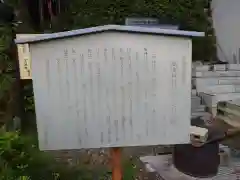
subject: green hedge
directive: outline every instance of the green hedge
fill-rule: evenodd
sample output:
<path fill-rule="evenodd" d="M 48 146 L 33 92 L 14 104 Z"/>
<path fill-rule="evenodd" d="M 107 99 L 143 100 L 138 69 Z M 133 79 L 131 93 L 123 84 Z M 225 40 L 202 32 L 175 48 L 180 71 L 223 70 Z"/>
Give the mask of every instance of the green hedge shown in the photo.
<path fill-rule="evenodd" d="M 193 57 L 194 60 L 212 60 L 215 56 L 215 39 L 212 35 L 212 24 L 208 17 L 209 12 L 208 12 L 210 0 L 131 0 L 133 1 L 125 0 L 114 0 L 116 1 L 108 0 L 80 0 L 75 0 L 70 2 L 69 9 L 66 14 L 62 14 L 64 18 L 61 17 L 61 28 L 62 30 L 64 25 L 68 29 L 72 29 L 81 28 L 100 25 L 107 24 L 124 24 L 125 18 L 128 17 L 154 17 L 172 22 L 176 22 L 180 24 L 181 29 L 187 30 L 202 31 L 207 33 L 206 38 L 196 39 L 193 40 L 194 44 Z"/>

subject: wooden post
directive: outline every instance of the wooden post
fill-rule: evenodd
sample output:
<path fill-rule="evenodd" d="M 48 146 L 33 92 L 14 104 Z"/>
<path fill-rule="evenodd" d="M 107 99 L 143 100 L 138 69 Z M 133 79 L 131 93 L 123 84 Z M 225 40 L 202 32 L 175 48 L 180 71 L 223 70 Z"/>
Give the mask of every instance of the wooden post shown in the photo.
<path fill-rule="evenodd" d="M 111 163 L 112 167 L 112 180 L 122 180 L 122 174 L 121 159 L 121 148 L 117 147 L 115 148 L 111 148 L 111 161 L 112 165 Z"/>

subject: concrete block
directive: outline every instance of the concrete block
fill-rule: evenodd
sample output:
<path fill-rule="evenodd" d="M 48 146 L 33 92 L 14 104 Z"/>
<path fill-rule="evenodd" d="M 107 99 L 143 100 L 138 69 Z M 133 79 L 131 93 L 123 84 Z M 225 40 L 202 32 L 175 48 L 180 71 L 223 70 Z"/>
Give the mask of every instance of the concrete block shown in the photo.
<path fill-rule="evenodd" d="M 192 97 L 191 100 L 191 107 L 192 109 L 196 109 L 200 106 L 201 102 L 201 98 L 196 96 L 197 97 Z"/>
<path fill-rule="evenodd" d="M 210 113 L 206 112 L 193 112 L 191 115 L 195 117 L 209 117 L 212 115 Z"/>
<path fill-rule="evenodd" d="M 192 109 L 192 112 L 205 112 L 206 108 L 206 106 L 205 105 L 201 105 L 199 106 L 195 109 Z"/>
<path fill-rule="evenodd" d="M 232 71 L 240 71 L 240 64 L 227 64 L 226 66 L 227 70 Z"/>
<path fill-rule="evenodd" d="M 192 83 L 196 85 L 195 86 L 197 91 L 197 93 L 204 92 L 208 86 L 219 85 L 240 85 L 240 77 L 217 77 L 215 78 L 197 78 L 192 80 Z M 239 87 L 236 88 L 239 89 Z"/>
<path fill-rule="evenodd" d="M 211 77 L 240 77 L 240 71 L 207 71 L 205 72 L 193 72 L 192 75 L 194 77 L 198 77 L 196 78 L 200 77 L 204 78 Z"/>
<path fill-rule="evenodd" d="M 213 94 L 201 93 L 202 98 L 204 105 L 205 103 L 207 107 L 217 107 L 217 103 L 221 101 L 227 101 L 231 100 L 238 99 L 240 98 L 240 93 L 227 93 L 217 94 Z"/>
<path fill-rule="evenodd" d="M 211 94 L 218 93 L 216 94 L 221 93 L 231 93 L 240 92 L 240 85 L 213 85 L 209 86 L 205 86 L 207 87 L 201 89 L 202 92 L 209 93 L 213 93 Z"/>
<path fill-rule="evenodd" d="M 240 99 L 235 99 L 230 101 L 227 103 L 232 104 L 239 107 L 240 109 Z"/>
<path fill-rule="evenodd" d="M 225 71 L 226 69 L 226 64 L 216 64 L 214 65 L 212 70 L 215 71 Z"/>
<path fill-rule="evenodd" d="M 192 89 L 191 94 L 192 96 L 196 96 L 197 94 L 197 90 L 196 89 Z"/>
<path fill-rule="evenodd" d="M 201 71 L 199 72 L 204 71 L 208 71 L 212 68 L 211 67 L 210 65 L 199 65 L 201 66 L 196 66 L 192 68 L 194 72 L 195 71 L 198 72 Z"/>
<path fill-rule="evenodd" d="M 192 85 L 192 89 L 196 89 L 196 78 L 193 77 L 191 81 Z"/>
<path fill-rule="evenodd" d="M 204 64 L 200 61 L 194 61 L 196 62 L 192 62 L 192 67 L 194 68 L 198 66 L 202 66 Z"/>
<path fill-rule="evenodd" d="M 218 84 L 223 85 L 230 85 L 235 84 L 236 85 L 240 85 L 240 77 L 227 77 L 229 78 L 226 77 L 224 78 L 219 78 L 218 83 Z"/>
<path fill-rule="evenodd" d="M 234 85 L 235 87 L 235 92 L 240 92 L 240 85 Z"/>
<path fill-rule="evenodd" d="M 191 140 L 197 141 L 199 142 L 203 142 L 203 143 L 207 141 L 208 135 L 208 129 L 194 126 L 191 126 L 190 135 Z"/>
<path fill-rule="evenodd" d="M 195 78 L 197 79 L 193 79 L 194 83 L 196 86 L 197 92 L 199 91 L 197 90 L 203 86 L 217 85 L 219 81 L 219 78 Z"/>

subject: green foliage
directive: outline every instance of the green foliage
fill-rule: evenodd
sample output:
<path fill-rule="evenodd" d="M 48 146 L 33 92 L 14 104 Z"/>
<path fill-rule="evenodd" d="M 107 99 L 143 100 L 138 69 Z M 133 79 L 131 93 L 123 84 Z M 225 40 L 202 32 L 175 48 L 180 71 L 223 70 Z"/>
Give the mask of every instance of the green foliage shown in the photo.
<path fill-rule="evenodd" d="M 35 112 L 34 99 L 32 84 L 33 83 L 29 83 L 29 82 L 25 84 L 24 87 L 25 96 L 24 97 L 25 108 L 25 112 Z"/>
<path fill-rule="evenodd" d="M 11 52 L 13 32 L 12 25 L 10 24 L 0 24 L 0 120 L 2 120 L 3 116 L 5 117 L 6 112 L 10 105 L 9 105 L 12 100 L 9 96 L 10 91 L 12 87 L 14 81 L 14 77 L 12 73 L 15 69 L 14 62 L 11 57 Z"/>
<path fill-rule="evenodd" d="M 20 136 L 19 133 L 13 132 L 6 132 L 2 130 L 0 133 L 0 174 L 1 180 L 14 180 L 18 179 L 35 180 L 70 180 L 68 179 L 75 180 L 88 180 L 93 179 L 93 173 L 83 168 L 79 169 L 72 167 L 71 168 L 66 165 L 64 166 L 59 163 L 55 162 L 53 158 L 47 154 L 39 151 L 33 140 L 25 137 Z"/>
<path fill-rule="evenodd" d="M 138 170 L 136 166 L 137 163 L 136 160 L 131 159 L 129 160 L 125 160 L 123 163 L 124 170 L 123 173 L 123 180 L 132 180 L 136 179 L 136 177 Z"/>
<path fill-rule="evenodd" d="M 207 37 L 198 39 L 199 38 L 194 39 L 193 43 L 194 47 L 193 52 L 193 59 L 198 60 L 211 60 L 215 55 L 215 44 L 213 36 L 209 35 L 212 25 L 209 21 L 208 15 L 208 11 L 205 10 L 209 8 L 209 0 L 135 0 L 131 1 L 127 0 L 118 0 L 114 1 L 108 0 L 103 0 L 99 1 L 95 0 L 73 0 L 69 5 L 69 9 L 65 15 L 65 22 L 61 18 L 61 25 L 65 23 L 65 27 L 68 29 L 72 29 L 81 28 L 100 25 L 107 24 L 124 24 L 125 18 L 128 17 L 154 17 L 158 18 L 162 20 L 175 22 L 180 24 L 181 29 L 187 30 L 202 31 L 207 33 Z"/>
<path fill-rule="evenodd" d="M 110 179 L 111 174 L 105 169 L 99 169 L 91 170 L 87 168 L 82 165 L 78 168 L 64 164 L 58 163 L 48 154 L 44 152 L 40 152 L 36 144 L 36 139 L 31 138 L 22 136 L 17 132 L 7 132 L 2 129 L 0 131 L 0 179 L 3 180 L 91 180 L 95 179 L 104 180 Z M 124 172 L 123 177 L 124 180 L 133 180 L 136 176 L 137 170 L 134 164 L 135 162 L 131 160 L 125 160 L 123 163 Z"/>

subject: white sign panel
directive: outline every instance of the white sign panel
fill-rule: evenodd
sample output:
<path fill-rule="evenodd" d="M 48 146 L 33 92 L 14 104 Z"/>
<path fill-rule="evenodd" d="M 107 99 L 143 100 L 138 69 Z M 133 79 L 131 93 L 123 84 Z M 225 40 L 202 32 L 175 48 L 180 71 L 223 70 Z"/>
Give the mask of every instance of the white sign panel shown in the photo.
<path fill-rule="evenodd" d="M 171 37 L 156 35 L 144 35 L 132 33 L 105 32 L 101 33 L 65 39 L 61 39 L 31 44 L 32 67 L 37 119 L 40 149 L 45 150 L 111 147 L 159 145 L 185 143 L 189 143 L 191 100 L 191 40 L 187 38 Z"/>

